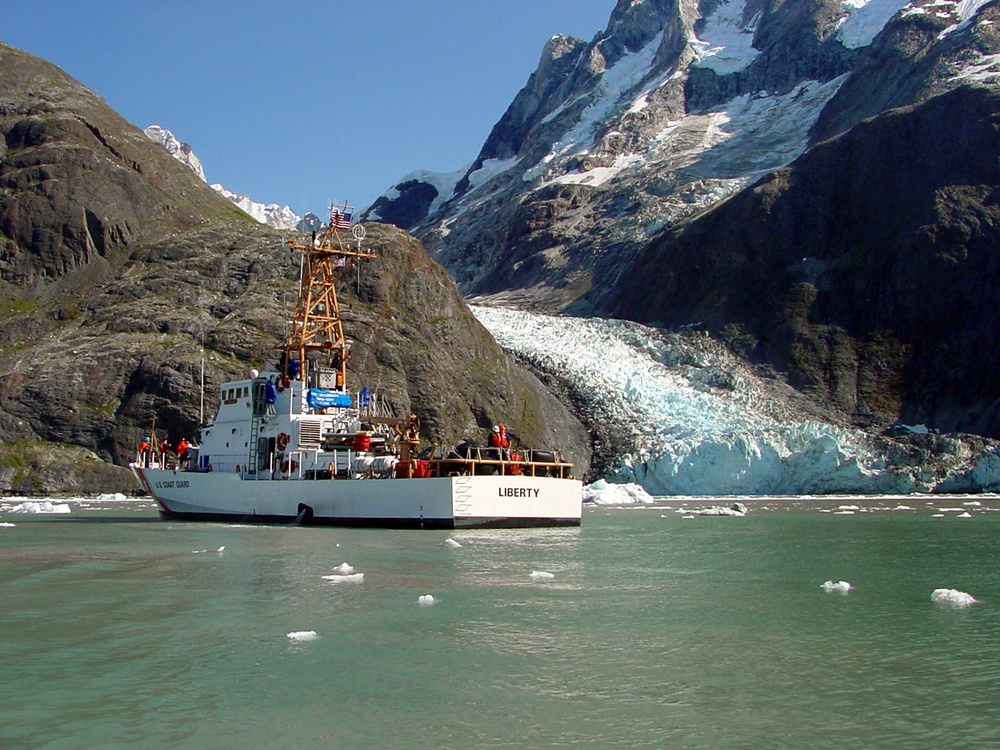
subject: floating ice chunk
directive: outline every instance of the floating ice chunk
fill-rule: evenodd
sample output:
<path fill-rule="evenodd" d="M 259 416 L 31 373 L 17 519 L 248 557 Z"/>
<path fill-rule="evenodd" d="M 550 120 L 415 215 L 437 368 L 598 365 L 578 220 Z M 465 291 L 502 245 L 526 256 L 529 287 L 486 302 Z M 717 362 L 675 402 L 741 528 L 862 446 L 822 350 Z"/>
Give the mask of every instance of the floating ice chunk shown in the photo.
<path fill-rule="evenodd" d="M 69 505 L 64 503 L 55 504 L 50 501 L 44 501 L 40 502 L 34 501 L 27 501 L 15 506 L 10 509 L 10 513 L 20 513 L 43 514 L 47 513 L 56 514 L 67 514 L 71 512 Z"/>
<path fill-rule="evenodd" d="M 553 573 L 545 571 L 536 571 L 531 572 L 529 576 L 532 580 L 536 581 L 551 580 L 555 578 L 555 576 Z"/>
<path fill-rule="evenodd" d="M 454 539 L 449 537 L 445 540 L 444 545 L 445 546 L 453 548 L 460 548 L 463 546 L 459 542 Z"/>
<path fill-rule="evenodd" d="M 746 515 L 748 511 L 747 506 L 739 502 L 737 502 L 728 507 L 720 506 L 714 506 L 695 511 L 696 515 L 713 516 L 734 516 L 741 517 Z"/>
<path fill-rule="evenodd" d="M 963 506 L 975 507 L 979 507 L 983 504 L 979 501 L 973 500 L 974 501 L 969 501 L 963 502 Z"/>
<path fill-rule="evenodd" d="M 354 573 L 354 567 L 345 562 L 344 562 L 333 569 L 336 574 L 346 575 Z"/>
<path fill-rule="evenodd" d="M 209 551 L 208 549 L 202 549 L 200 550 L 192 550 L 192 554 L 196 554 L 205 553 Z M 225 546 L 221 546 L 213 551 L 221 555 L 225 549 Z"/>
<path fill-rule="evenodd" d="M 625 484 L 613 484 L 601 479 L 590 485 L 583 487 L 583 503 L 590 503 L 600 505 L 627 505 L 639 503 L 649 504 L 655 501 L 641 485 L 633 483 Z"/>
<path fill-rule="evenodd" d="M 856 511 L 852 510 L 839 510 L 833 513 L 835 515 L 854 515 Z"/>
<path fill-rule="evenodd" d="M 954 589 L 939 588 L 934 590 L 931 596 L 932 600 L 937 603 L 950 604 L 962 607 L 967 607 L 977 602 L 970 594 Z"/>
<path fill-rule="evenodd" d="M 421 606 L 432 606 L 436 603 L 434 597 L 429 594 L 419 596 L 417 603 Z"/>
<path fill-rule="evenodd" d="M 858 505 L 840 505 L 837 510 L 848 511 L 856 511 L 860 509 Z"/>
<path fill-rule="evenodd" d="M 941 513 L 937 513 L 932 515 L 933 518 L 943 518 L 945 514 Z"/>
<path fill-rule="evenodd" d="M 315 630 L 309 630 L 307 631 L 294 631 L 286 634 L 287 639 L 294 642 L 303 642 L 316 640 L 318 636 Z"/>
<path fill-rule="evenodd" d="M 836 581 L 828 580 L 821 585 L 825 592 L 830 593 L 840 593 L 845 595 L 851 590 L 851 583 L 844 581 Z"/>
<path fill-rule="evenodd" d="M 970 518 L 973 516 L 968 512 L 967 511 L 960 514 L 956 515 L 956 518 Z"/>
<path fill-rule="evenodd" d="M 335 574 L 322 576 L 322 579 L 332 583 L 362 583 L 364 578 L 364 573 L 354 573 L 352 574 Z"/>
<path fill-rule="evenodd" d="M 909 506 L 900 504 L 902 505 L 895 506 L 894 510 L 913 510 L 913 508 Z"/>
<path fill-rule="evenodd" d="M 0 527 L 7 527 L 11 528 L 15 527 L 15 524 L 7 522 L 0 522 Z"/>
<path fill-rule="evenodd" d="M 97 496 L 96 501 L 99 502 L 121 502 L 127 499 L 123 493 L 105 493 Z"/>

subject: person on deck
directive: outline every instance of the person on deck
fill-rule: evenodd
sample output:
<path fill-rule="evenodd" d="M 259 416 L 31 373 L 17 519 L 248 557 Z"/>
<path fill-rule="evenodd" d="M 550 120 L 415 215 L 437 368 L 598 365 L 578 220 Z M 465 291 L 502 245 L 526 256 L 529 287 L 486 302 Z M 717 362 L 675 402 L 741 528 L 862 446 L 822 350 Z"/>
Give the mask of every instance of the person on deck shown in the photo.
<path fill-rule="evenodd" d="M 264 391 L 265 412 L 267 416 L 272 416 L 276 414 L 276 408 L 275 406 L 278 394 L 277 389 L 272 376 L 271 378 L 265 382 Z"/>
<path fill-rule="evenodd" d="M 182 468 L 186 466 L 190 458 L 190 445 L 186 439 L 182 437 L 177 445 L 177 452 L 179 459 L 180 465 Z"/>
<path fill-rule="evenodd" d="M 170 455 L 172 452 L 172 448 L 168 439 L 165 438 L 160 441 L 159 448 L 161 466 L 164 468 L 168 468 L 168 462 Z"/>
<path fill-rule="evenodd" d="M 151 444 L 149 436 L 145 436 L 140 443 L 138 449 L 139 457 L 139 461 L 143 466 L 148 467 L 150 463 Z"/>
<path fill-rule="evenodd" d="M 489 447 L 500 448 L 509 448 L 510 444 L 510 440 L 505 427 L 503 424 L 493 426 L 489 439 Z"/>

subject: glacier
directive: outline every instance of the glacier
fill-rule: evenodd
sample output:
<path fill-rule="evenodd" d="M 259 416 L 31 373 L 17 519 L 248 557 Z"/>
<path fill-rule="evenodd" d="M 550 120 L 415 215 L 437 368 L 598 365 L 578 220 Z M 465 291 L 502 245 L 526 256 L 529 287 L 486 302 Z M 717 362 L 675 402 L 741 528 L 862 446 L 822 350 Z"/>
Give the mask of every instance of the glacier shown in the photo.
<path fill-rule="evenodd" d="M 971 450 L 958 438 L 940 437 L 948 447 L 930 463 L 913 461 L 913 455 L 861 430 L 806 418 L 777 384 L 760 376 L 722 344 L 697 331 L 668 332 L 622 320 L 560 316 L 477 304 L 471 299 L 470 310 L 505 350 L 534 370 L 569 386 L 585 421 L 594 433 L 614 432 L 619 438 L 613 462 L 603 470 L 603 479 L 613 484 L 636 485 L 650 495 L 754 495 L 908 494 L 920 492 L 994 491 L 1000 487 L 1000 449 L 988 446 L 981 451 Z"/>

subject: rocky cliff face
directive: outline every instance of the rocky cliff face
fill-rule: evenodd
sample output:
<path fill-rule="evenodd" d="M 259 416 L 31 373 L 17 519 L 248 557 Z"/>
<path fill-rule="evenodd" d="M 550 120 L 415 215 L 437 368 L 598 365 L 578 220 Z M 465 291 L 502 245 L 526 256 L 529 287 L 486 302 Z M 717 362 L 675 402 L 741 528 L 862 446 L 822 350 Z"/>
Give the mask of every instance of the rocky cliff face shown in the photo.
<path fill-rule="evenodd" d="M 674 0 L 618 1 L 606 30 L 589 42 L 554 37 L 545 48 L 538 69 L 495 127 L 469 171 L 451 176 L 412 175 L 372 206 L 369 215 L 402 220 L 456 276 L 464 292 L 535 309 L 622 315 L 667 326 L 703 325 L 759 365 L 775 368 L 827 410 L 828 418 L 881 429 L 899 418 L 998 437 L 996 380 L 978 369 L 978 349 L 992 348 L 995 315 L 989 280 L 995 279 L 996 101 L 999 44 L 996 3 L 941 3 L 874 0 L 863 5 L 836 1 L 767 3 L 750 0 L 693 4 Z"/>
<path fill-rule="evenodd" d="M 206 416 L 215 412 L 218 384 L 273 356 L 294 298 L 298 265 L 277 233 L 252 221 L 90 92 L 50 64 L 8 47 L 0 47 L 0 258 L 0 437 L 7 446 L 0 456 L 30 456 L 5 480 L 20 491 L 107 490 L 114 464 L 126 463 L 153 419 L 160 435 L 191 437 L 198 425 L 204 372 Z M 566 446 L 583 471 L 589 456 L 588 438 L 582 427 L 530 376 L 511 363 L 464 306 L 449 275 L 428 257 L 420 243 L 396 228 L 371 225 L 368 236 L 380 259 L 367 264 L 359 278 L 345 279 L 346 331 L 356 342 L 350 369 L 354 381 L 385 393 L 402 414 L 414 409 L 423 422 L 425 437 L 442 443 L 484 434 L 492 420 L 519 427 L 526 443 Z M 104 474 L 74 469 L 76 458 L 58 458 L 67 473 L 47 471 L 50 444 L 82 447 L 104 458 Z"/>

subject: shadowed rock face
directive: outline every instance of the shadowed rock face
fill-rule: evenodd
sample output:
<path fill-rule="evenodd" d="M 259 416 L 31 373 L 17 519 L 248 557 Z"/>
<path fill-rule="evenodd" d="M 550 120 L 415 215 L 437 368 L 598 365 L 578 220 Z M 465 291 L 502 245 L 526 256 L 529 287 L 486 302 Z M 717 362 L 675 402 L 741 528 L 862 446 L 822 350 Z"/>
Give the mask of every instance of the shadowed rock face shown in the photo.
<path fill-rule="evenodd" d="M 794 385 L 847 414 L 860 424 L 927 423 L 939 429 L 1000 436 L 1000 353 L 995 345 L 1000 319 L 1000 293 L 995 282 L 1000 271 L 1000 94 L 984 88 L 959 88 L 920 105 L 887 113 L 811 150 L 788 168 L 771 174 L 714 211 L 650 245 L 618 288 L 603 298 L 610 313 L 670 326 L 695 321 L 728 340 L 754 361 L 770 363 L 787 372 Z"/>
<path fill-rule="evenodd" d="M 254 222 L 79 84 L 47 62 L 0 45 L 0 334 L 0 440 L 27 445 L 46 442 L 84 447 L 117 464 L 126 463 L 154 418 L 159 436 L 193 437 L 198 424 L 204 371 L 206 417 L 216 412 L 218 385 L 275 356 L 274 348 L 283 338 L 297 288 L 298 259 L 289 255 L 284 236 Z M 391 226 L 369 224 L 369 245 L 380 256 L 344 278 L 345 332 L 355 343 L 349 367 L 352 384 L 383 392 L 401 415 L 416 411 L 427 439 L 444 443 L 484 434 L 492 422 L 504 421 L 529 444 L 564 447 L 584 472 L 589 459 L 589 437 L 581 425 L 532 377 L 511 362 L 469 312 L 450 277 L 411 236 Z M 46 451 L 32 452 L 31 470 L 6 481 L 38 491 L 107 489 L 106 479 L 57 478 L 44 471 Z"/>

